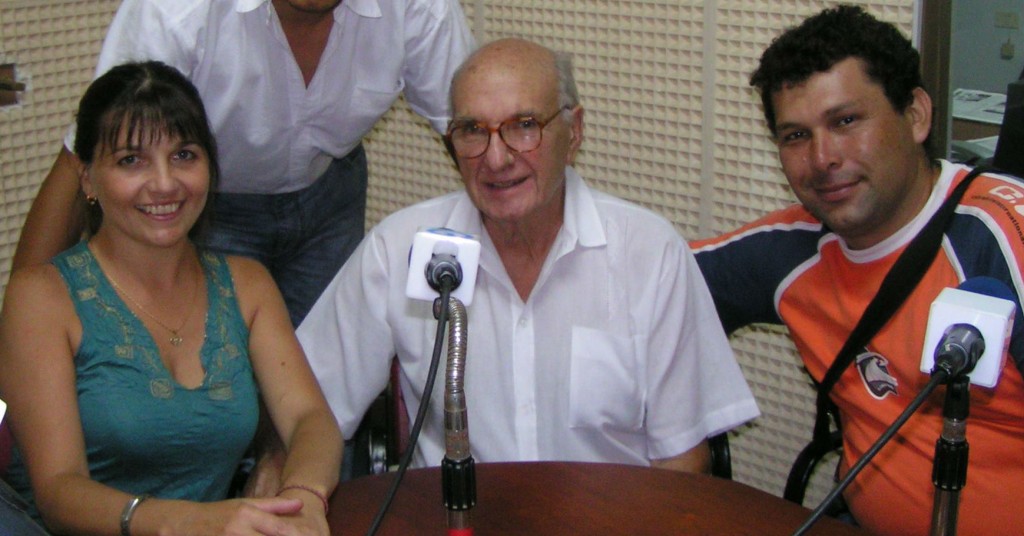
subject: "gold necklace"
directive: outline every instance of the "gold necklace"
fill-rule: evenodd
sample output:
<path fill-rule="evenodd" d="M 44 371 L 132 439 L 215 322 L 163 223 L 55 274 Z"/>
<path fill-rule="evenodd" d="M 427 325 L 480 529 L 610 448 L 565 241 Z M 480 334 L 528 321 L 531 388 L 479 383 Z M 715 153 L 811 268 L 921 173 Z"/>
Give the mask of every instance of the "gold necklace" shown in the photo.
<path fill-rule="evenodd" d="M 196 300 L 198 293 L 198 289 L 200 285 L 198 281 L 193 287 L 192 299 L 185 317 L 177 329 L 172 328 L 148 311 L 137 301 L 122 288 L 110 274 L 105 275 L 115 289 L 132 303 L 143 313 L 159 325 L 171 333 L 169 341 L 173 346 L 178 347 L 184 342 L 179 332 L 184 328 L 191 316 Z"/>

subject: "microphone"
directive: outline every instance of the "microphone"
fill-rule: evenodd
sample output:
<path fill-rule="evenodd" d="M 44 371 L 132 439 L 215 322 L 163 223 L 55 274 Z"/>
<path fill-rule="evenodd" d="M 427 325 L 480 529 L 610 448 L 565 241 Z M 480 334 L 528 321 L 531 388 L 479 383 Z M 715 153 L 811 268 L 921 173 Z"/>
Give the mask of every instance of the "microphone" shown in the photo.
<path fill-rule="evenodd" d="M 426 266 L 424 274 L 429 285 L 436 291 L 440 292 L 445 278 L 450 282 L 452 290 L 458 289 L 463 277 L 462 267 L 458 260 L 458 246 L 452 242 L 440 241 L 434 244 L 430 260 Z"/>
<path fill-rule="evenodd" d="M 827 508 L 891 439 L 940 384 L 948 383 L 946 416 L 950 423 L 943 429 L 958 428 L 962 435 L 965 418 L 968 382 L 991 388 L 995 386 L 1004 363 L 1016 306 L 1013 293 L 1004 283 L 989 277 L 970 278 L 957 288 L 945 288 L 931 305 L 920 370 L 932 376 L 928 383 L 910 402 L 897 418 L 861 456 L 837 485 L 793 534 L 802 536 L 823 516 Z M 956 497 L 950 497 L 962 486 L 966 476 L 966 448 L 956 453 L 965 457 L 952 469 L 936 469 L 932 477 L 938 487 L 941 481 L 943 488 L 936 496 L 936 508 L 932 520 L 942 518 L 944 528 L 947 518 L 952 518 L 955 527 Z M 940 438 L 939 446 L 964 444 L 963 438 Z M 936 454 L 936 461 L 954 459 L 947 450 Z M 959 408 L 952 409 L 951 394 Z"/>
<path fill-rule="evenodd" d="M 921 370 L 926 373 L 929 365 L 926 361 L 933 334 L 942 332 L 933 354 L 930 385 L 941 379 L 947 386 L 943 408 L 943 429 L 936 442 L 932 471 L 932 481 L 935 487 L 931 523 L 931 535 L 942 536 L 956 534 L 961 491 L 966 483 L 969 447 L 966 435 L 967 420 L 969 413 L 969 382 L 994 389 L 1003 366 L 1016 307 L 1013 294 L 1005 284 L 991 277 L 979 277 L 966 280 L 957 289 L 945 288 L 931 306 Z"/>
<path fill-rule="evenodd" d="M 448 278 L 453 283 L 451 296 L 458 299 L 467 306 L 472 302 L 481 247 L 479 241 L 472 235 L 445 228 L 425 228 L 415 234 L 409 257 L 410 268 L 406 284 L 406 296 L 412 299 L 432 301 L 438 297 L 442 280 Z"/>
<path fill-rule="evenodd" d="M 475 462 L 471 454 L 468 429 L 468 415 L 464 387 L 466 348 L 468 325 L 466 307 L 472 300 L 481 247 L 480 242 L 471 235 L 444 228 L 427 228 L 416 233 L 410 253 L 410 267 L 405 294 L 411 299 L 433 300 L 438 327 L 428 381 L 417 419 L 417 426 L 425 414 L 441 348 L 443 327 L 449 320 L 448 349 L 444 403 L 445 455 L 441 462 L 442 482 L 442 499 L 447 511 L 448 536 L 469 536 L 473 534 L 471 511 L 476 503 Z"/>
<path fill-rule="evenodd" d="M 1004 364 L 1016 307 L 1014 294 L 1005 283 L 990 277 L 976 277 L 964 281 L 958 288 L 944 288 L 931 306 L 926 332 L 920 370 L 933 375 L 941 370 L 950 378 L 969 373 L 971 383 L 988 388 L 995 388 Z"/>
<path fill-rule="evenodd" d="M 985 339 L 979 330 L 970 324 L 957 323 L 950 326 L 946 329 L 934 354 L 934 366 L 931 373 L 935 373 L 936 369 L 943 369 L 949 377 L 954 377 L 972 372 L 984 351 L 985 347 Z"/>

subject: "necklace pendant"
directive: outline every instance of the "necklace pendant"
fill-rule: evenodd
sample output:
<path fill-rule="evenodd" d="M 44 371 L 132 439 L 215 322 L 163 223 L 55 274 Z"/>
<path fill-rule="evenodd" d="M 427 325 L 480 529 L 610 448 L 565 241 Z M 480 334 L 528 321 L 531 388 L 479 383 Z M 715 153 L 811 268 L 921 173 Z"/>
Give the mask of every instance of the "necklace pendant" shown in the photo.
<path fill-rule="evenodd" d="M 177 347 L 181 345 L 183 341 L 182 337 L 181 337 L 175 333 L 174 333 L 172 337 L 168 340 L 173 346 Z"/>

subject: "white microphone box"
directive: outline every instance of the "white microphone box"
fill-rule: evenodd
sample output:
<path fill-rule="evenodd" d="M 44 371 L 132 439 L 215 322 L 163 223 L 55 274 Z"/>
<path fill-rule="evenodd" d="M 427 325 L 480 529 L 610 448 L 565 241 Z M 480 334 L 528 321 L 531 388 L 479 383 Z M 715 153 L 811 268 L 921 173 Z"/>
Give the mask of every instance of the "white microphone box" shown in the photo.
<path fill-rule="evenodd" d="M 954 324 L 970 324 L 980 331 L 985 342 L 985 349 L 975 368 L 969 375 L 971 383 L 988 388 L 995 388 L 1004 365 L 1015 311 L 1015 303 L 1009 300 L 953 288 L 944 288 L 931 306 L 925 338 L 920 370 L 930 374 L 934 366 L 935 350 L 941 341 L 946 329 Z"/>
<path fill-rule="evenodd" d="M 440 296 L 439 291 L 432 288 L 426 278 L 425 269 L 435 253 L 451 254 L 457 259 L 462 271 L 462 280 L 458 287 L 452 291 L 451 296 L 458 299 L 467 306 L 471 303 L 473 298 L 481 248 L 480 242 L 472 235 L 445 228 L 426 228 L 417 232 L 414 237 L 409 260 L 409 273 L 406 286 L 406 297 L 413 299 L 432 301 Z"/>

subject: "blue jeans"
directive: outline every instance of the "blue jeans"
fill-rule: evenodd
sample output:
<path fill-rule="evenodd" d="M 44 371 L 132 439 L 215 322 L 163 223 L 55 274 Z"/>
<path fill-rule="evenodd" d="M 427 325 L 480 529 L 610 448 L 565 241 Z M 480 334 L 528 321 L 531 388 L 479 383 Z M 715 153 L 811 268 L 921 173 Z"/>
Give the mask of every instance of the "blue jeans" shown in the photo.
<path fill-rule="evenodd" d="M 27 505 L 20 495 L 19 495 L 0 478 L 0 534 L 7 536 L 47 536 L 47 532 L 30 517 L 26 512 Z"/>
<path fill-rule="evenodd" d="M 344 157 L 334 160 L 314 184 L 304 189 L 283 194 L 243 194 L 221 193 L 215 195 L 210 225 L 203 238 L 204 246 L 215 251 L 254 258 L 266 266 L 281 291 L 293 324 L 296 328 L 359 243 L 365 232 L 365 215 L 368 165 L 362 144 Z M 350 480 L 358 470 L 353 467 L 353 441 L 348 441 L 340 478 Z"/>
<path fill-rule="evenodd" d="M 313 185 L 301 190 L 282 194 L 247 194 L 219 193 L 214 196 L 211 224 L 202 241 L 209 249 L 227 254 L 245 256 L 259 260 L 267 267 L 282 293 L 293 325 L 297 327 L 364 235 L 367 180 L 367 165 L 364 148 L 360 145 L 345 157 L 335 160 Z"/>

